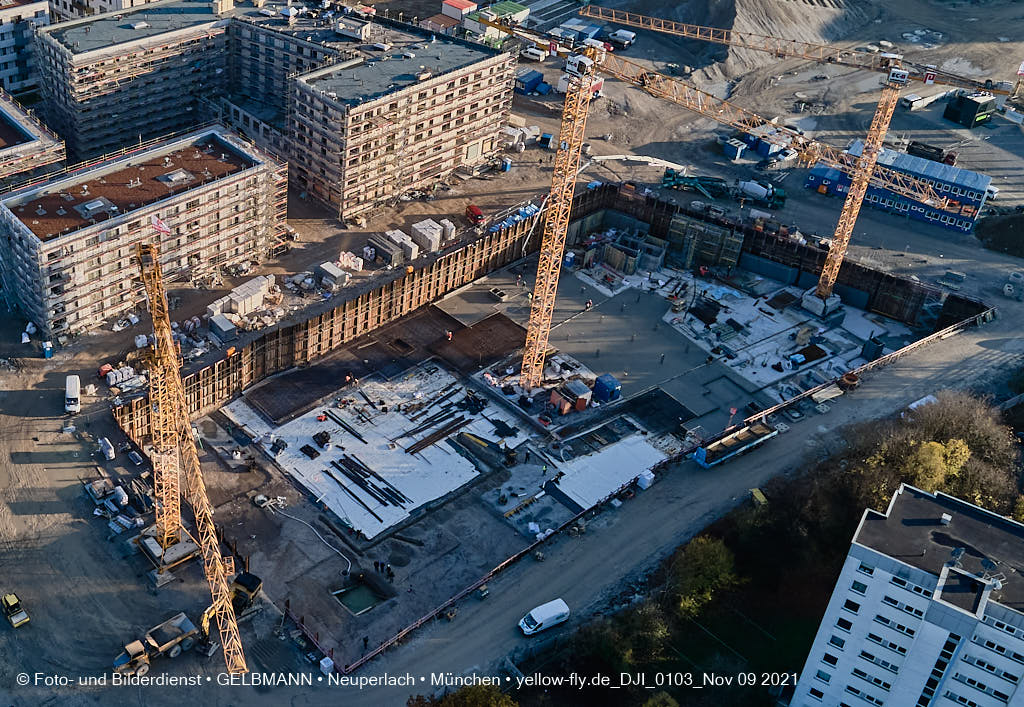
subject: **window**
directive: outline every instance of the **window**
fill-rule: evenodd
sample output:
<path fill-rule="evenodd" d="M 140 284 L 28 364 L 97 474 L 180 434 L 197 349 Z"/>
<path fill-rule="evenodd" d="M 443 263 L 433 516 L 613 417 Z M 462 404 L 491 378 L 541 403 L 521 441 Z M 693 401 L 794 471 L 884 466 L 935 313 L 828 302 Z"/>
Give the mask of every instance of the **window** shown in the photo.
<path fill-rule="evenodd" d="M 859 594 L 864 595 L 866 591 L 867 587 L 864 583 L 857 581 L 852 582 L 851 590 Z"/>
<path fill-rule="evenodd" d="M 816 688 L 811 688 L 808 693 L 813 697 L 819 700 L 823 698 L 824 694 L 822 691 Z"/>
<path fill-rule="evenodd" d="M 855 614 L 859 612 L 860 604 L 849 599 L 844 602 L 843 609 Z"/>
<path fill-rule="evenodd" d="M 831 679 L 831 675 L 828 673 L 821 670 L 817 670 L 815 678 L 825 683 L 829 683 Z"/>
<path fill-rule="evenodd" d="M 825 653 L 822 659 L 825 663 L 833 666 L 837 666 L 838 658 L 830 653 Z"/>
<path fill-rule="evenodd" d="M 845 645 L 845 640 L 837 636 L 832 635 L 829 642 L 832 645 L 840 649 L 843 649 Z"/>
<path fill-rule="evenodd" d="M 836 623 L 837 627 L 838 627 L 842 630 L 849 632 L 852 627 L 852 622 L 851 622 L 844 618 L 839 618 Z"/>

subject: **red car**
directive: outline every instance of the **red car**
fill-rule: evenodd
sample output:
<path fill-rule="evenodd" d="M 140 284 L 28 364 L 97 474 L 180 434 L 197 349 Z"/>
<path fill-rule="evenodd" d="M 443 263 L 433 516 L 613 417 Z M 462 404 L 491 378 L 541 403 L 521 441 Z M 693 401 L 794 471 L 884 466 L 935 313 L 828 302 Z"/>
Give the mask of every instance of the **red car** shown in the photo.
<path fill-rule="evenodd" d="M 485 217 L 481 209 L 475 205 L 471 204 L 466 207 L 465 216 L 473 225 L 479 225 L 485 221 Z"/>

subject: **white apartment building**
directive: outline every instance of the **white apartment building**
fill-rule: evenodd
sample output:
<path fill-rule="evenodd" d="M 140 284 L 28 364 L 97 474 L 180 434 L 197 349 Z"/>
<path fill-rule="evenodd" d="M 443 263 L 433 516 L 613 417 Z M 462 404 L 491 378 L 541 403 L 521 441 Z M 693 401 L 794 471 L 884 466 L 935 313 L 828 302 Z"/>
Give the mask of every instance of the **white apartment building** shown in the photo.
<path fill-rule="evenodd" d="M 287 166 L 222 128 L 213 127 L 161 142 L 7 194 L 0 198 L 0 266 L 4 296 L 46 335 L 60 339 L 83 332 L 141 305 L 145 294 L 136 261 L 137 244 L 159 240 L 166 281 L 197 279 L 237 263 L 262 261 L 283 236 L 287 188 Z"/>
<path fill-rule="evenodd" d="M 50 0 L 50 7 L 55 17 L 58 22 L 109 12 L 117 12 L 139 7 L 155 0 Z"/>
<path fill-rule="evenodd" d="M 792 699 L 793 707 L 927 707 L 1002 707 L 1024 703 L 1024 525 L 945 494 L 930 494 L 906 485 L 897 490 L 885 514 L 868 509 L 861 521 Z"/>
<path fill-rule="evenodd" d="M 0 87 L 11 93 L 19 93 L 34 88 L 37 82 L 38 74 L 33 49 L 33 39 L 36 27 L 47 26 L 50 22 L 49 5 L 46 0 L 0 0 Z"/>

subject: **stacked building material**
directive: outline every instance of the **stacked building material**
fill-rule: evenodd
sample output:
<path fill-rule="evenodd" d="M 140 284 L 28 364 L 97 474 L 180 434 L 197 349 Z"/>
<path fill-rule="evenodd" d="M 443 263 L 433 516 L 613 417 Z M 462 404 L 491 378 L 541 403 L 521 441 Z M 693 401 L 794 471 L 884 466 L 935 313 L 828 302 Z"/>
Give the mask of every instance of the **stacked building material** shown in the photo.
<path fill-rule="evenodd" d="M 230 293 L 207 306 L 207 316 L 210 317 L 227 312 L 244 316 L 258 310 L 263 306 L 264 298 L 274 285 L 274 275 L 266 275 L 257 277 L 233 289 Z"/>
<path fill-rule="evenodd" d="M 411 229 L 412 239 L 416 243 L 426 252 L 434 252 L 438 250 L 444 238 L 444 227 L 432 219 L 427 219 L 414 224 Z"/>

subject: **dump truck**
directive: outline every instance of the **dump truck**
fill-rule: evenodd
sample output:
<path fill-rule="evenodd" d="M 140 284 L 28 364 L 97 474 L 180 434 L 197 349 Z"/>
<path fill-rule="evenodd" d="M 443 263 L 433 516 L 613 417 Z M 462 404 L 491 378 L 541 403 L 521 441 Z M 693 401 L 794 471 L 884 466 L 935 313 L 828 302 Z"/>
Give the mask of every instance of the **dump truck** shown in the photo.
<path fill-rule="evenodd" d="M 20 601 L 17 595 L 13 593 L 3 594 L 2 600 L 3 610 L 6 617 L 13 627 L 17 628 L 27 623 L 29 623 L 30 619 L 27 613 L 22 606 Z"/>
<path fill-rule="evenodd" d="M 203 612 L 198 626 L 190 620 L 184 612 L 179 613 L 147 631 L 143 638 L 128 643 L 113 662 L 114 672 L 142 676 L 148 673 L 153 659 L 164 656 L 174 658 L 200 644 L 207 647 L 206 653 L 210 655 L 217 646 L 210 640 L 210 622 L 215 609 L 212 605 Z M 257 576 L 247 572 L 240 572 L 231 585 L 233 607 L 238 620 L 244 618 L 262 588 L 262 582 Z"/>
<path fill-rule="evenodd" d="M 163 656 L 174 658 L 193 647 L 200 636 L 200 629 L 182 612 L 148 630 L 143 638 L 128 643 L 114 661 L 113 667 L 115 672 L 131 675 L 143 676 L 149 672 L 151 661 L 155 658 Z"/>

